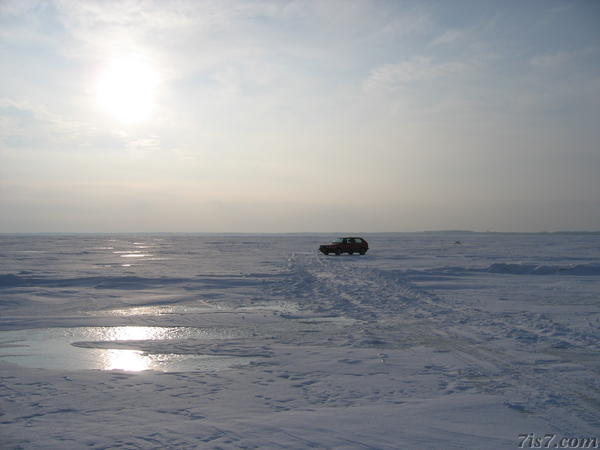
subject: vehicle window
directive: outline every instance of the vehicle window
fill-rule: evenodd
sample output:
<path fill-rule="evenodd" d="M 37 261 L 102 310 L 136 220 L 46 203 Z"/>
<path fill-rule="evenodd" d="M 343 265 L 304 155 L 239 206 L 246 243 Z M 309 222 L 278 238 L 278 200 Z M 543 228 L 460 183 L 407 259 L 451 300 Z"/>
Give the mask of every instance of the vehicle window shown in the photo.
<path fill-rule="evenodd" d="M 357 239 L 356 237 L 355 242 L 360 244 L 361 243 L 363 242 L 362 239 L 358 238 Z"/>
<path fill-rule="evenodd" d="M 338 238 L 332 242 L 337 243 L 342 243 L 343 241 L 343 239 L 342 238 Z"/>
<path fill-rule="evenodd" d="M 350 243 L 355 243 L 355 239 L 350 239 L 350 241 L 349 239 Z"/>

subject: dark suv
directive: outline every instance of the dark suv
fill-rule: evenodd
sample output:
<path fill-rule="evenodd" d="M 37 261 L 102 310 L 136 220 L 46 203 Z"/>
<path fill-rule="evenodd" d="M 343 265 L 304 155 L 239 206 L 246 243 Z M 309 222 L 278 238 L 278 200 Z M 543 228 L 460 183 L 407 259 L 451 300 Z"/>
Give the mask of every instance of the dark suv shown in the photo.
<path fill-rule="evenodd" d="M 319 250 L 326 255 L 333 253 L 339 255 L 342 253 L 347 253 L 351 255 L 356 252 L 363 256 L 367 251 L 369 247 L 367 241 L 359 237 L 341 237 L 329 244 L 320 245 Z"/>

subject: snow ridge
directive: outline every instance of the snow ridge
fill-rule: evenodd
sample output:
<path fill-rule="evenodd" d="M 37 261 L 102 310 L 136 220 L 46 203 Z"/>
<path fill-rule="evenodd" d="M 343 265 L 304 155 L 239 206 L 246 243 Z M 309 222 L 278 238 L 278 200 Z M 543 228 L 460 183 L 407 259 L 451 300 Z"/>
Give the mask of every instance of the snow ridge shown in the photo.
<path fill-rule="evenodd" d="M 515 275 L 562 275 L 585 276 L 596 276 L 600 275 L 600 264 L 595 263 L 562 265 L 557 265 L 521 263 L 496 262 L 484 268 L 461 266 L 451 266 L 425 270 L 428 273 L 489 273 Z M 413 273 L 419 271 L 409 270 L 407 272 Z"/>

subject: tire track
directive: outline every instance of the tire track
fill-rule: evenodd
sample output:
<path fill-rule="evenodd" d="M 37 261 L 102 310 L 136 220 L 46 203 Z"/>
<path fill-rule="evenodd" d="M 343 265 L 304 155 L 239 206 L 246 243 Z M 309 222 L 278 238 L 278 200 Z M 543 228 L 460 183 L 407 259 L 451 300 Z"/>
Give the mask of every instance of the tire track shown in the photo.
<path fill-rule="evenodd" d="M 277 294 L 298 302 L 300 310 L 306 313 L 353 318 L 357 321 L 348 334 L 347 346 L 387 348 L 426 345 L 451 353 L 463 361 L 464 369 L 430 368 L 446 379 L 448 393 L 468 389 L 503 396 L 505 406 L 527 414 L 541 415 L 551 423 L 565 423 L 563 434 L 584 422 L 592 428 L 600 427 L 600 383 L 598 379 L 598 364 L 583 364 L 578 354 L 569 354 L 567 342 L 598 346 L 597 337 L 578 333 L 554 322 L 546 315 L 523 312 L 495 312 L 469 306 L 459 300 L 451 301 L 432 294 L 410 282 L 407 274 L 364 267 L 357 258 L 323 257 L 310 253 L 294 253 L 288 258 L 285 277 L 275 288 Z M 570 419 L 563 418 L 566 412 Z"/>

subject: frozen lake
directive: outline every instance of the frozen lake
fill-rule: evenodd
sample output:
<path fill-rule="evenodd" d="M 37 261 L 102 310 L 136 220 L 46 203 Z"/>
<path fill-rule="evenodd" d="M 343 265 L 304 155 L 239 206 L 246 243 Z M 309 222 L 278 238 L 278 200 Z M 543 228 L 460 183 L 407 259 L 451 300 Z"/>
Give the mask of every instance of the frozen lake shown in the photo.
<path fill-rule="evenodd" d="M 600 428 L 600 357 L 600 234 L 513 234 L 447 233 L 364 234 L 371 248 L 366 256 L 322 256 L 316 249 L 336 235 L 0 235 L 0 367 L 3 373 L 0 406 L 4 435 L 11 446 L 66 446 L 185 447 L 203 446 L 304 448 L 308 446 L 397 448 L 402 447 L 494 448 L 518 445 L 517 432 L 590 435 Z"/>

